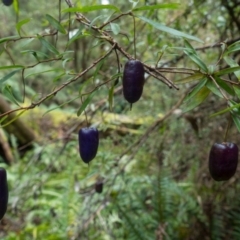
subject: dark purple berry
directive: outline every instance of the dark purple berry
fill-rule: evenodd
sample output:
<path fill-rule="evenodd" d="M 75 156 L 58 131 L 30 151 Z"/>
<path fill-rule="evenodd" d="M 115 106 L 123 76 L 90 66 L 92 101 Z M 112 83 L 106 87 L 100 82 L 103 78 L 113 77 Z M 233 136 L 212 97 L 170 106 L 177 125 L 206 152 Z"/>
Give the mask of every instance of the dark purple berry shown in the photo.
<path fill-rule="evenodd" d="M 103 189 L 103 182 L 98 181 L 97 183 L 96 181 L 95 187 L 95 191 L 98 193 L 102 193 Z"/>
<path fill-rule="evenodd" d="M 228 142 L 223 142 L 225 143 L 215 143 L 212 147 L 210 151 L 209 158 L 209 170 L 211 175 L 214 180 L 219 181 L 225 181 L 230 179 L 235 173 L 237 168 L 238 162 L 238 148 L 236 144 Z"/>
<path fill-rule="evenodd" d="M 0 168 L 0 220 L 2 219 L 5 214 L 7 210 L 8 198 L 8 192 L 7 175 L 6 170 L 4 168 Z"/>
<path fill-rule="evenodd" d="M 85 163 L 89 163 L 92 159 L 94 159 L 97 153 L 99 142 L 99 136 L 98 131 L 97 129 L 92 127 L 93 128 L 83 128 L 79 130 L 78 139 L 79 137 L 79 147 L 80 155 L 82 159 Z"/>
<path fill-rule="evenodd" d="M 142 94 L 143 90 L 144 82 L 144 69 L 143 65 L 140 61 L 136 60 L 129 60 L 125 65 L 123 75 L 123 94 L 125 99 L 131 104 L 137 102 L 140 98 Z"/>
<path fill-rule="evenodd" d="M 10 6 L 13 2 L 13 0 L 2 0 L 3 4 L 6 6 Z"/>

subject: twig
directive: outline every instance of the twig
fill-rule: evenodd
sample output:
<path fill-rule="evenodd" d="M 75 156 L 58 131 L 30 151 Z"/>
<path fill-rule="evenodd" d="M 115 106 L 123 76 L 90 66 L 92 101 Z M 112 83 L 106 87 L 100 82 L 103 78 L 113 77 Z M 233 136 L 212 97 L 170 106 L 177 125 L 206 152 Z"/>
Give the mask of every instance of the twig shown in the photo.
<path fill-rule="evenodd" d="M 213 77 L 214 76 L 210 75 L 209 76 L 216 86 L 221 93 L 222 95 L 226 100 L 227 101 L 229 101 L 228 97 L 227 97 L 219 86 L 216 81 Z"/>
<path fill-rule="evenodd" d="M 26 107 L 22 107 L 15 109 L 9 111 L 2 114 L 0 114 L 0 117 L 3 117 L 12 113 L 15 112 L 22 110 L 29 110 L 35 108 L 35 107 L 40 105 L 41 103 L 50 98 L 55 96 L 58 92 L 70 84 L 74 82 L 84 75 L 85 74 L 90 70 L 95 67 L 98 63 L 109 55 L 115 47 L 115 45 L 113 45 L 110 50 L 101 57 L 93 62 L 90 66 L 80 73 L 76 75 L 73 79 L 67 82 L 62 84 L 61 86 L 57 88 L 53 91 L 48 94 L 35 103 L 33 103 L 30 105 Z"/>

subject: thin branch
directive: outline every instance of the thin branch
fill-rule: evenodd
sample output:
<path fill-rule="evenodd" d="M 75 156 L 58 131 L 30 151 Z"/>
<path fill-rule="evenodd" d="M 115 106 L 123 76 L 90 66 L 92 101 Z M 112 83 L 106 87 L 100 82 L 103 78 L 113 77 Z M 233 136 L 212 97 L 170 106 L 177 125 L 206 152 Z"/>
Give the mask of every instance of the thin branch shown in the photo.
<path fill-rule="evenodd" d="M 76 76 L 71 80 L 67 82 L 62 84 L 61 86 L 57 88 L 53 91 L 48 94 L 35 103 L 33 103 L 30 105 L 26 107 L 22 107 L 8 111 L 2 114 L 0 114 L 0 117 L 3 117 L 12 113 L 15 112 L 22 110 L 29 110 L 35 108 L 35 107 L 40 105 L 41 103 L 50 98 L 55 96 L 58 92 L 70 84 L 74 82 L 84 75 L 85 74 L 90 70 L 95 67 L 98 63 L 109 55 L 115 47 L 115 45 L 113 45 L 111 49 L 101 57 L 93 62 L 90 66 Z"/>
<path fill-rule="evenodd" d="M 98 32 L 100 34 L 101 38 L 109 42 L 109 44 L 114 45 L 115 45 L 116 49 L 123 54 L 126 58 L 131 59 L 136 59 L 135 57 L 131 55 L 122 48 L 111 36 L 107 31 L 102 30 L 96 26 L 94 25 L 89 25 L 90 21 L 80 13 L 75 13 L 77 17 L 77 20 L 94 30 Z M 149 74 L 155 78 L 156 78 L 168 85 L 170 88 L 174 87 L 172 88 L 178 89 L 178 88 L 175 84 L 160 73 L 157 69 L 150 66 L 146 64 L 144 64 L 144 66 Z M 65 0 L 69 7 L 73 7 L 74 6 L 71 0 Z M 126 13 L 129 14 L 131 13 Z"/>
<path fill-rule="evenodd" d="M 129 15 L 131 13 L 129 12 L 125 13 L 123 13 L 112 19 L 105 23 L 99 27 L 97 28 L 100 30 L 104 28 L 106 26 L 112 22 L 116 21 L 117 20 L 123 16 Z"/>
<path fill-rule="evenodd" d="M 222 95 L 226 100 L 227 101 L 229 101 L 228 97 L 227 97 L 219 86 L 216 81 L 212 75 L 209 75 L 209 76 L 216 86 L 221 93 Z"/>

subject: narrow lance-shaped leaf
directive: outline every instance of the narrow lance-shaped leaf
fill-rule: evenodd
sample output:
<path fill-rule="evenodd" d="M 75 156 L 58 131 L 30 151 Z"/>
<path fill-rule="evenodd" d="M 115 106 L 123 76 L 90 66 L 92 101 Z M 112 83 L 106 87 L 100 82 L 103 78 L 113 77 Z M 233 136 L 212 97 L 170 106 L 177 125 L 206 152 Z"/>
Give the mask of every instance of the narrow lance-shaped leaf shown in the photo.
<path fill-rule="evenodd" d="M 19 71 L 22 69 L 18 69 L 16 70 L 15 70 L 9 73 L 2 78 L 0 80 L 0 84 L 4 83 L 6 81 L 13 76 Z"/>
<path fill-rule="evenodd" d="M 16 29 L 19 35 L 21 35 L 21 29 L 24 24 L 28 23 L 31 19 L 32 18 L 28 18 L 24 19 L 20 21 L 16 24 Z"/>
<path fill-rule="evenodd" d="M 227 56 L 225 56 L 224 59 L 227 64 L 232 67 L 239 67 L 239 64 L 237 63 L 231 58 Z M 234 75 L 238 78 L 239 81 L 240 79 L 240 71 L 234 71 Z"/>
<path fill-rule="evenodd" d="M 0 44 L 8 41 L 17 39 L 19 37 L 17 36 L 8 36 L 10 37 L 1 38 L 0 40 Z"/>
<path fill-rule="evenodd" d="M 198 65 L 198 67 L 206 73 L 208 72 L 208 70 L 205 64 L 201 61 L 199 57 L 190 51 L 186 50 L 184 52 L 194 63 Z"/>
<path fill-rule="evenodd" d="M 175 3 L 171 3 L 169 4 L 162 4 L 150 5 L 138 7 L 135 8 L 131 11 L 147 11 L 151 10 L 164 9 L 178 9 L 180 5 L 181 4 Z"/>
<path fill-rule="evenodd" d="M 199 80 L 203 78 L 204 74 L 200 73 L 196 73 L 190 76 L 186 77 L 185 77 L 181 79 L 174 82 L 175 84 L 179 84 L 188 83 L 194 81 Z"/>
<path fill-rule="evenodd" d="M 46 13 L 46 18 L 53 27 L 57 30 L 63 34 L 66 34 L 67 33 L 65 29 L 59 22 L 59 21 L 52 17 L 51 15 L 47 14 Z"/>
<path fill-rule="evenodd" d="M 235 93 L 231 85 L 220 78 L 216 76 L 215 75 L 215 79 L 217 83 L 220 87 L 220 88 L 224 90 L 229 94 L 233 96 L 235 96 Z"/>
<path fill-rule="evenodd" d="M 196 51 L 190 43 L 185 39 L 184 40 L 184 45 L 186 49 L 187 47 L 187 51 L 188 50 L 195 54 L 196 56 L 197 54 L 197 52 Z"/>
<path fill-rule="evenodd" d="M 14 117 L 9 121 L 8 121 L 5 123 L 1 123 L 1 126 L 2 128 L 7 126 L 17 120 L 26 110 L 23 110 L 20 112 Z M 4 119 L 4 120 L 8 120 L 6 119 L 8 118 Z"/>
<path fill-rule="evenodd" d="M 93 75 L 93 80 L 97 80 L 96 79 L 98 75 L 99 71 L 103 65 L 105 60 L 104 59 L 102 60 L 98 63 L 95 71 Z"/>
<path fill-rule="evenodd" d="M 221 98 L 223 98 L 223 96 L 219 89 L 217 87 L 215 83 L 210 79 L 209 79 L 206 85 L 207 88 L 214 94 Z"/>
<path fill-rule="evenodd" d="M 92 99 L 96 92 L 95 90 L 94 92 L 93 92 L 90 94 L 88 96 L 84 101 L 80 107 L 77 113 L 77 116 L 80 116 L 81 114 L 86 108 Z"/>
<path fill-rule="evenodd" d="M 207 79 L 205 78 L 199 81 L 199 82 L 194 88 L 186 97 L 184 100 L 184 104 L 185 103 L 191 100 L 191 98 L 193 98 L 205 85 L 207 81 Z"/>
<path fill-rule="evenodd" d="M 36 75 L 49 72 L 56 72 L 57 74 L 57 72 L 62 70 L 63 69 L 53 68 L 55 69 L 50 69 L 43 71 L 29 73 L 29 74 L 25 76 L 25 78 L 35 75 Z"/>
<path fill-rule="evenodd" d="M 230 73 L 234 73 L 235 72 L 240 71 L 240 66 L 235 66 L 237 67 L 226 68 L 218 71 L 213 74 L 219 76 L 225 75 Z"/>
<path fill-rule="evenodd" d="M 214 117 L 225 113 L 231 111 L 235 112 L 236 113 L 240 107 L 240 103 L 234 103 L 232 100 L 228 102 L 228 103 L 230 107 L 228 107 L 222 110 L 210 115 L 210 117 Z"/>
<path fill-rule="evenodd" d="M 187 101 L 184 105 L 183 112 L 185 112 L 189 111 L 193 109 L 199 105 L 206 99 L 210 92 L 210 90 L 205 86 L 203 87 L 198 92 L 198 93 L 194 95 L 195 96 L 191 98 L 191 101 Z"/>
<path fill-rule="evenodd" d="M 229 46 L 228 47 L 225 53 L 224 52 L 224 56 L 229 55 L 231 53 L 238 51 L 240 51 L 240 41 L 238 41 L 234 43 Z"/>
<path fill-rule="evenodd" d="M 23 54 L 25 54 L 29 53 L 33 55 L 36 59 L 38 61 L 40 61 L 39 57 L 47 58 L 48 56 L 46 53 L 38 51 L 32 50 L 25 50 L 20 52 Z"/>
<path fill-rule="evenodd" d="M 109 90 L 108 95 L 108 99 L 110 112 L 111 110 L 112 112 L 114 95 L 115 84 L 113 84 Z"/>
<path fill-rule="evenodd" d="M 64 9 L 62 12 L 82 12 L 82 13 L 94 11 L 106 9 L 113 10 L 117 12 L 120 12 L 120 9 L 113 5 L 109 4 L 106 4 L 102 5 L 95 5 L 89 6 L 77 7 Z"/>
<path fill-rule="evenodd" d="M 21 65 L 11 65 L 9 66 L 2 66 L 1 65 L 0 70 L 11 69 L 21 69 L 25 67 Z"/>
<path fill-rule="evenodd" d="M 233 85 L 233 88 L 235 93 L 240 100 L 240 87 L 238 86 Z"/>
<path fill-rule="evenodd" d="M 183 52 L 196 64 L 197 64 L 200 69 L 205 72 L 208 72 L 208 69 L 204 62 L 200 59 L 195 50 L 187 40 L 185 38 L 185 44 L 186 50 Z"/>
<path fill-rule="evenodd" d="M 45 39 L 43 37 L 39 37 L 39 41 L 41 42 L 43 46 L 47 48 L 48 50 L 57 55 L 59 54 L 58 50 L 50 43 Z"/>
<path fill-rule="evenodd" d="M 240 132 L 240 119 L 237 115 L 233 114 L 231 114 L 232 117 L 236 127 L 239 132 Z"/>
<path fill-rule="evenodd" d="M 74 101 L 79 98 L 79 97 L 80 96 L 76 97 L 59 105 L 56 107 L 50 109 L 45 112 L 42 116 L 42 117 L 46 115 L 48 113 L 59 108 L 60 108 L 65 105 L 69 103 Z"/>
<path fill-rule="evenodd" d="M 20 106 L 16 98 L 13 93 L 12 87 L 9 85 L 5 85 L 2 90 L 2 94 L 5 96 L 12 102 L 19 106 Z"/>
<path fill-rule="evenodd" d="M 172 28 L 170 28 L 166 26 L 154 21 L 143 16 L 137 16 L 137 17 L 145 22 L 149 23 L 151 25 L 157 29 L 175 36 L 189 39 L 197 41 L 202 43 L 203 41 L 200 39 L 191 35 L 187 34 Z"/>

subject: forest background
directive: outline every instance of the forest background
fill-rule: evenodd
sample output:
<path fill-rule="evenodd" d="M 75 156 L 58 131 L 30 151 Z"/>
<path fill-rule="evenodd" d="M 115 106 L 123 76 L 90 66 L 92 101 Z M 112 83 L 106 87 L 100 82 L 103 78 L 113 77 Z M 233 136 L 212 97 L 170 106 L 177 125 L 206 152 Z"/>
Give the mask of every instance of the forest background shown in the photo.
<path fill-rule="evenodd" d="M 225 0 L 141 1 L 128 0 L 83 1 L 61 0 L 57 1 L 16 0 L 8 7 L 0 3 L 0 113 L 1 130 L 0 139 L 1 167 L 6 168 L 8 174 L 9 194 L 8 210 L 0 225 L 0 238 L 5 240 L 40 239 L 52 240 L 73 239 L 171 239 L 202 239 L 240 239 L 240 226 L 239 171 L 227 182 L 216 182 L 211 178 L 208 168 L 208 157 L 211 145 L 216 142 L 230 141 L 240 146 L 239 133 L 240 129 L 239 90 L 240 70 L 240 5 L 238 0 Z M 131 107 L 122 94 L 122 74 L 125 63 L 130 59 L 138 59 L 143 63 L 146 72 L 144 90 L 141 99 Z M 100 143 L 96 158 L 88 165 L 80 159 L 78 147 L 78 129 L 92 125 L 100 131 Z M 98 182 L 103 183 L 103 193 L 97 193 L 94 186 Z"/>

